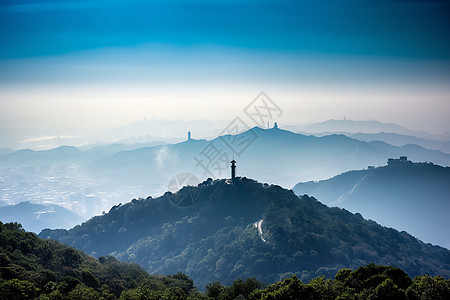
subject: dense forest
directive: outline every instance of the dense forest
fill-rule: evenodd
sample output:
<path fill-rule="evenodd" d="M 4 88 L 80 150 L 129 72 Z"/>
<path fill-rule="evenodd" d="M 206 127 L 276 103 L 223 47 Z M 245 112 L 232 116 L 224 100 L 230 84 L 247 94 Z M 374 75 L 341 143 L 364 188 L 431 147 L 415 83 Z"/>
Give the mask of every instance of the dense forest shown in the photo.
<path fill-rule="evenodd" d="M 450 277 L 450 250 L 422 243 L 410 234 L 381 226 L 373 221 L 363 219 L 361 215 L 351 213 L 343 209 L 327 207 L 312 197 L 304 196 L 298 197 L 293 192 L 274 185 L 262 184 L 248 178 L 239 178 L 234 181 L 228 180 L 208 180 L 195 187 L 186 187 L 173 194 L 169 192 L 160 197 L 134 200 L 129 203 L 113 207 L 108 213 L 96 217 L 70 230 L 44 230 L 39 237 L 54 239 L 82 250 L 95 257 L 113 255 L 121 261 L 137 263 L 150 273 L 168 275 L 180 272 L 189 275 L 201 290 L 210 282 L 218 281 L 229 286 L 236 278 L 255 278 L 264 282 L 275 282 L 296 274 L 304 283 L 322 274 L 331 279 L 342 268 L 354 269 L 372 263 L 399 267 L 412 277 L 425 274 Z"/>
<path fill-rule="evenodd" d="M 412 280 L 405 272 L 398 268 L 371 264 L 353 271 L 349 269 L 340 269 L 333 279 L 326 279 L 322 275 L 305 284 L 295 275 L 282 281 L 267 285 L 254 278 L 234 280 L 230 286 L 226 286 L 219 282 L 208 283 L 205 292 L 199 292 L 187 275 L 180 273 L 169 276 L 150 275 L 136 264 L 122 263 L 110 256 L 96 259 L 80 251 L 51 240 L 40 239 L 33 233 L 25 232 L 19 223 L 0 224 L 0 298 L 13 300 L 18 299 L 152 299 L 197 299 L 201 300 L 218 299 L 350 299 L 450 299 L 450 281 L 440 276 L 418 276 Z"/>
<path fill-rule="evenodd" d="M 181 273 L 170 276 L 151 276 L 136 264 L 120 262 L 112 256 L 102 256 L 97 259 L 87 255 L 80 251 L 52 240 L 45 240 L 38 238 L 36 234 L 27 232 L 17 223 L 8 223 L 4 224 L 0 222 L 0 299 L 118 299 L 125 291 L 129 292 L 144 286 L 150 286 L 156 299 L 160 295 L 183 295 L 184 299 L 189 294 L 195 294 L 196 290 L 193 285 L 193 281 Z"/>

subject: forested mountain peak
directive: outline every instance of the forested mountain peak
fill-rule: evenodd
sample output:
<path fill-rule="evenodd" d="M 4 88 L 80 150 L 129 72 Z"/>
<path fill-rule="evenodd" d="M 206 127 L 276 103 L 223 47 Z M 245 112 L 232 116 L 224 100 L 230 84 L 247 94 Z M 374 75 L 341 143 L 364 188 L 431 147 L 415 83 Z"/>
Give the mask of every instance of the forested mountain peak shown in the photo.
<path fill-rule="evenodd" d="M 218 280 L 228 284 L 237 278 L 255 277 L 266 282 L 273 282 L 297 273 L 304 281 L 319 275 L 334 275 L 336 271 L 344 267 L 354 268 L 371 262 L 401 267 L 411 276 L 423 274 L 450 276 L 450 251 L 423 243 L 407 233 L 384 227 L 342 209 L 327 207 L 312 197 L 304 196 L 298 197 L 293 192 L 274 185 L 263 184 L 244 177 L 235 179 L 207 180 L 195 187 L 188 186 L 175 193 L 168 192 L 159 198 L 135 199 L 123 205 L 114 206 L 108 213 L 96 217 L 70 230 L 44 230 L 39 236 L 58 240 L 94 255 L 113 255 L 123 261 L 137 262 L 152 274 L 172 274 L 180 271 L 190 276 L 200 288 L 209 282 Z"/>

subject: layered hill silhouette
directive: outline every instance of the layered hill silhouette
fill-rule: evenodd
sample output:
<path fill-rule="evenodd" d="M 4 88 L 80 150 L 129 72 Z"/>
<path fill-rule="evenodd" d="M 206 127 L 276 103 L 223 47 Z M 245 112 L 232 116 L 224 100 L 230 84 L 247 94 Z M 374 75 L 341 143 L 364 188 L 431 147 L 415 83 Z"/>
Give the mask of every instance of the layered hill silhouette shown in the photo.
<path fill-rule="evenodd" d="M 165 186 L 173 175 L 189 170 L 199 178 L 208 177 L 193 157 L 200 157 L 203 150 L 212 143 L 227 156 L 229 162 L 232 158 L 234 146 L 230 146 L 231 140 L 239 141 L 254 140 L 245 150 L 235 155 L 238 160 L 238 168 L 242 168 L 249 177 L 260 178 L 264 181 L 278 183 L 284 186 L 292 186 L 303 178 L 307 180 L 324 179 L 349 170 L 363 168 L 369 165 L 382 165 L 388 157 L 406 155 L 414 160 L 429 161 L 444 165 L 450 165 L 450 155 L 439 151 L 425 149 L 419 146 L 411 145 L 399 147 L 380 142 L 362 142 L 343 135 L 331 135 L 322 137 L 308 136 L 276 128 L 266 129 L 255 127 L 236 136 L 221 136 L 211 141 L 201 140 L 192 140 L 176 144 L 136 149 L 132 151 L 125 151 L 95 162 L 88 167 L 90 173 L 100 177 L 105 177 L 128 182 L 132 184 L 153 184 L 158 182 Z M 228 167 L 225 163 L 225 168 L 220 172 L 215 172 L 215 176 L 219 177 L 228 176 Z"/>
<path fill-rule="evenodd" d="M 382 132 L 373 134 L 363 133 L 349 134 L 350 137 L 363 141 L 369 142 L 374 141 L 380 141 L 396 146 L 414 145 L 418 145 L 424 148 L 438 150 L 446 153 L 450 153 L 450 141 L 443 141 L 419 138 L 413 136 L 397 134 L 398 133 L 388 133 Z"/>
<path fill-rule="evenodd" d="M 64 228 L 69 229 L 85 220 L 82 217 L 67 209 L 57 205 L 51 204 L 37 204 L 27 201 L 25 202 L 21 202 L 17 204 L 0 207 L 0 221 L 5 223 L 8 222 L 19 222 L 27 231 L 31 231 L 37 233 L 41 232 L 44 228 L 53 228 L 51 229 Z"/>
<path fill-rule="evenodd" d="M 81 149 L 73 147 L 61 147 L 46 151 L 24 150 L 0 156 L 0 176 L 6 179 L 0 183 L 0 194 L 10 205 L 23 201 L 42 202 L 46 199 L 54 203 L 70 203 L 76 201 L 77 213 L 87 216 L 98 214 L 121 202 L 125 202 L 134 197 L 144 197 L 148 195 L 163 195 L 172 179 L 178 174 L 187 172 L 192 173 L 202 181 L 209 177 L 222 178 L 229 176 L 228 164 L 235 155 L 237 162 L 237 172 L 262 181 L 275 183 L 285 187 L 291 187 L 300 181 L 323 180 L 349 170 L 361 169 L 370 165 L 379 166 L 384 164 L 388 157 L 397 157 L 404 154 L 414 161 L 429 161 L 446 166 L 450 165 L 450 154 L 428 149 L 415 145 L 395 146 L 382 142 L 364 142 L 342 135 L 331 135 L 320 137 L 298 134 L 277 128 L 265 129 L 255 127 L 237 135 L 224 135 L 212 140 L 188 140 L 177 144 L 136 146 L 115 145 Z M 213 146 L 217 149 L 220 160 L 212 163 L 206 171 L 198 161 L 208 159 L 204 155 Z M 96 206 L 88 206 L 91 198 L 95 198 Z M 87 200 L 85 195 L 91 195 Z M 3 188 L 9 189 L 5 193 Z"/>
<path fill-rule="evenodd" d="M 332 119 L 321 122 L 308 125 L 302 128 L 302 132 L 315 133 L 345 133 L 350 134 L 363 133 L 367 134 L 386 133 L 393 133 L 427 139 L 438 140 L 447 140 L 445 135 L 437 136 L 431 135 L 430 133 L 423 131 L 414 131 L 397 124 L 391 123 L 385 123 L 374 120 L 351 120 L 346 118 L 338 120 Z"/>
<path fill-rule="evenodd" d="M 151 273 L 172 274 L 180 271 L 190 276 L 200 288 L 216 279 L 227 284 L 238 278 L 255 277 L 265 282 L 272 282 L 298 274 L 304 282 L 318 275 L 334 276 L 335 272 L 344 267 L 354 268 L 371 262 L 397 266 L 403 269 L 411 276 L 423 274 L 450 276 L 450 251 L 444 248 L 425 244 L 407 233 L 380 226 L 373 221 L 364 220 L 359 214 L 353 214 L 343 209 L 327 207 L 315 199 L 307 196 L 298 197 L 293 192 L 274 185 L 262 184 L 247 178 L 239 178 L 235 180 L 208 180 L 195 187 L 185 187 L 176 193 L 167 193 L 161 197 L 136 200 L 114 207 L 106 214 L 95 217 L 84 223 L 69 230 L 43 230 L 39 236 L 43 238 L 51 238 L 80 249 L 95 256 L 114 255 L 122 261 L 138 263 Z"/>
<path fill-rule="evenodd" d="M 450 225 L 450 168 L 427 163 L 418 163 L 406 162 L 377 168 L 346 172 L 330 179 L 317 182 L 306 182 L 298 183 L 293 189 L 296 194 L 300 195 L 307 194 L 318 198 L 322 202 L 330 206 L 336 206 L 360 213 L 366 218 L 372 219 L 384 225 L 408 232 L 424 241 L 450 248 L 450 240 L 448 232 Z"/>

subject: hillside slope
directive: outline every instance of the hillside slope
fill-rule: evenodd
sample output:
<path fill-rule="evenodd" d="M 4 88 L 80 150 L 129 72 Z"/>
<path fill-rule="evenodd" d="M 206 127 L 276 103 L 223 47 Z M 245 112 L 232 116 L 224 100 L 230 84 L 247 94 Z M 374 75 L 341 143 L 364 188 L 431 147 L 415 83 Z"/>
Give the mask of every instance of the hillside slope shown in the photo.
<path fill-rule="evenodd" d="M 302 280 L 308 280 L 317 275 L 334 275 L 336 271 L 344 267 L 354 268 L 371 262 L 401 267 L 411 276 L 423 274 L 450 276 L 450 251 L 443 248 L 424 244 L 405 232 L 400 232 L 363 219 L 360 215 L 336 208 L 330 208 L 307 196 L 298 197 L 291 191 L 278 186 L 263 184 L 244 178 L 234 180 L 208 180 L 196 187 L 186 187 L 174 194 L 167 192 L 163 197 L 134 200 L 126 204 L 113 207 L 107 214 L 96 217 L 70 230 L 44 230 L 39 236 L 46 238 L 53 238 L 97 256 L 111 254 L 123 261 L 137 262 L 151 273 L 169 274 L 180 271 L 187 274 L 202 288 L 206 283 L 217 280 L 228 283 L 237 278 L 255 277 L 265 282 L 273 282 L 296 273 L 301 275 Z"/>
<path fill-rule="evenodd" d="M 390 226 L 400 230 L 405 230 L 424 241 L 450 248 L 450 239 L 448 233 L 450 226 L 450 168 L 426 163 L 409 163 L 387 166 L 367 170 L 352 171 L 344 173 L 324 181 L 298 183 L 293 189 L 296 194 L 300 195 L 307 194 L 318 198 L 322 202 L 331 206 L 336 206 L 360 213 L 365 217 L 376 221 L 386 226 Z"/>
<path fill-rule="evenodd" d="M 35 234 L 24 231 L 19 223 L 8 223 L 4 224 L 0 222 L 0 299 L 7 299 L 107 299 L 118 299 L 122 292 L 133 292 L 137 287 L 150 286 L 153 292 L 154 299 L 161 299 L 165 297 L 172 299 L 177 295 L 184 300 L 189 293 L 195 294 L 196 290 L 192 281 L 182 274 L 178 274 L 171 276 L 151 276 L 136 264 L 121 263 L 113 257 L 107 256 L 96 259 L 80 251 L 52 240 L 45 240 L 38 238 Z M 176 288 L 176 293 L 172 292 Z"/>

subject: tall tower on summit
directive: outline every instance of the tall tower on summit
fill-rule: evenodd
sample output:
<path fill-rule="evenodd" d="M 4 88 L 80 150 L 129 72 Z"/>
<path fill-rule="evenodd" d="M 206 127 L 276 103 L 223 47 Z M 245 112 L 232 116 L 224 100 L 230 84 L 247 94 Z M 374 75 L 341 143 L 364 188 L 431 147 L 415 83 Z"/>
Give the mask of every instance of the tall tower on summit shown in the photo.
<path fill-rule="evenodd" d="M 191 133 L 192 132 L 188 131 L 188 139 L 186 140 L 191 140 Z"/>
<path fill-rule="evenodd" d="M 236 177 L 236 161 L 233 159 L 231 162 L 231 178 L 233 181 Z"/>

